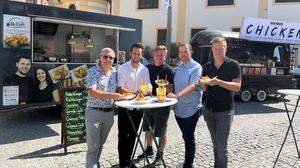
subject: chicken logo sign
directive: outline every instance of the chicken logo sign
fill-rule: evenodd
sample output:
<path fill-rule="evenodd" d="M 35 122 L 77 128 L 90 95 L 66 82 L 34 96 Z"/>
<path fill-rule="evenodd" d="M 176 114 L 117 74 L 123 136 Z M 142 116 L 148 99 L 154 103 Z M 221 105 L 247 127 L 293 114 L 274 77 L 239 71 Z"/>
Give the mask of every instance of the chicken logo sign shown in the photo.
<path fill-rule="evenodd" d="M 243 26 L 240 32 L 240 38 L 256 41 L 274 42 L 292 44 L 300 44 L 300 23 L 290 23 L 282 21 L 270 20 L 257 18 L 245 17 L 243 22 Z"/>

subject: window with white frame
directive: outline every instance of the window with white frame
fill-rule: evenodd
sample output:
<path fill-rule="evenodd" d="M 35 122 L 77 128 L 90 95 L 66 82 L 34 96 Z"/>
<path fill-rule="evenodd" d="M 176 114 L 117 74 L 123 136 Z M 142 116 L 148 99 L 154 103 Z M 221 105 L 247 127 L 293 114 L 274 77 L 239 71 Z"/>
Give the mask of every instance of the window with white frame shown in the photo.
<path fill-rule="evenodd" d="M 157 45 L 166 45 L 166 41 L 167 29 L 158 29 L 157 34 Z"/>
<path fill-rule="evenodd" d="M 235 32 L 240 32 L 240 28 L 238 27 L 234 27 L 230 29 L 232 30 L 230 31 Z"/>
<path fill-rule="evenodd" d="M 234 0 L 207 0 L 207 6 L 217 6 L 230 5 L 234 5 Z"/>
<path fill-rule="evenodd" d="M 138 9 L 154 9 L 159 7 L 159 0 L 138 0 Z"/>
<path fill-rule="evenodd" d="M 275 3 L 283 3 L 296 2 L 300 2 L 300 0 L 275 0 Z"/>

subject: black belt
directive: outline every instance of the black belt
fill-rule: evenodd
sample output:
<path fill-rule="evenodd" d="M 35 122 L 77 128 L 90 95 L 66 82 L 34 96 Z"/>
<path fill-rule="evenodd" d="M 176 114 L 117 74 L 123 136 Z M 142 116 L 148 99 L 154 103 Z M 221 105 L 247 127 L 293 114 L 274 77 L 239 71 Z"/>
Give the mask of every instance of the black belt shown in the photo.
<path fill-rule="evenodd" d="M 105 112 L 109 112 L 114 111 L 114 108 L 107 108 L 95 107 L 91 107 L 91 108 L 99 110 Z"/>

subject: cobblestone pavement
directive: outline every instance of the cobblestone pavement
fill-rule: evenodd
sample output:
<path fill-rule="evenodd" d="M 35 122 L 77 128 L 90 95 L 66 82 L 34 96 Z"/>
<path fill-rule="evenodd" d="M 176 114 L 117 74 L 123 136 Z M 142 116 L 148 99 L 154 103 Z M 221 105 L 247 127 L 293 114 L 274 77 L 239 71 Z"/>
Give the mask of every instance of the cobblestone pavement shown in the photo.
<path fill-rule="evenodd" d="M 14 168 L 39 167 L 63 168 L 66 167 L 72 168 L 85 166 L 85 158 L 86 144 L 73 145 L 68 148 L 69 154 L 65 156 L 60 145 L 60 120 L 57 116 L 41 115 L 41 112 L 31 112 L 33 113 L 4 114 L 0 114 L 0 167 Z M 282 101 L 274 98 L 262 103 L 255 102 L 245 103 L 236 103 L 236 113 L 229 141 L 229 167 L 242 168 L 272 167 L 287 129 L 288 121 Z M 181 134 L 173 115 L 171 115 L 169 120 L 168 135 L 168 143 L 164 155 L 166 163 L 169 167 L 182 167 L 184 155 L 184 145 Z M 202 116 L 198 123 L 196 131 L 197 149 L 195 163 L 196 168 L 205 168 L 213 166 L 213 160 L 212 145 L 208 131 Z M 101 161 L 103 167 L 113 167 L 118 164 L 117 141 L 117 118 L 115 118 L 115 122 L 104 149 Z M 290 134 L 276 167 L 288 168 L 293 167 L 300 168 L 300 161 L 297 157 L 296 147 Z M 300 113 L 295 115 L 294 127 L 297 139 L 300 135 L 299 128 Z M 289 108 L 294 108 L 295 101 L 295 97 L 287 97 Z M 145 163 L 141 161 L 136 164 L 141 168 Z M 139 149 L 138 154 L 142 151 Z"/>

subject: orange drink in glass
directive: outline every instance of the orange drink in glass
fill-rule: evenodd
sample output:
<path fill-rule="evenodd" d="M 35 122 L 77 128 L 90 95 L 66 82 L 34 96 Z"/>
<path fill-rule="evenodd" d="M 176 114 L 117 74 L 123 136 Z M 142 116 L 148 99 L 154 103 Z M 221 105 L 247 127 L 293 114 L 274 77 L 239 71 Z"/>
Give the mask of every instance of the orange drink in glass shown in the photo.
<path fill-rule="evenodd" d="M 156 88 L 157 98 L 158 102 L 164 102 L 166 98 L 166 91 L 167 91 L 166 87 L 158 87 Z"/>
<path fill-rule="evenodd" d="M 143 79 L 141 84 L 139 88 L 142 92 L 144 94 L 142 95 L 147 95 L 148 87 L 146 83 L 146 81 L 147 80 Z"/>

